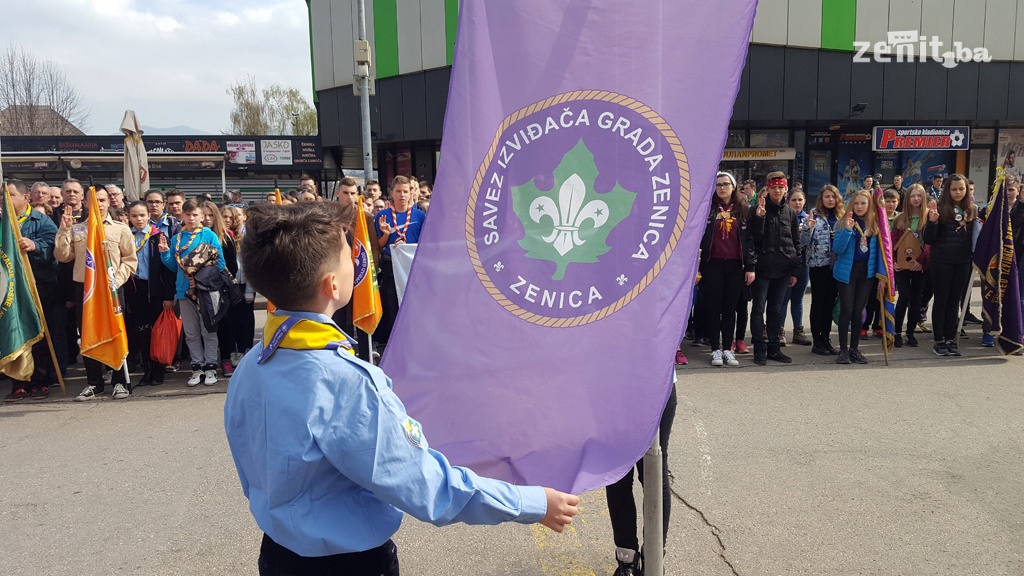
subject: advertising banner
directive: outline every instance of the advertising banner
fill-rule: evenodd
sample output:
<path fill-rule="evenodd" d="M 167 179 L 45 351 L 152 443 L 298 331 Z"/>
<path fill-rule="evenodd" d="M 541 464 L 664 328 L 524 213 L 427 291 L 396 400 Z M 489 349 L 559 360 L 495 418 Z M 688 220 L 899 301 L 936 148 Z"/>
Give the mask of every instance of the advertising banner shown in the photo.
<path fill-rule="evenodd" d="M 939 127 L 935 126 L 878 126 L 873 129 L 872 149 L 876 151 L 885 150 L 968 150 L 970 146 L 970 128 L 966 126 Z"/>

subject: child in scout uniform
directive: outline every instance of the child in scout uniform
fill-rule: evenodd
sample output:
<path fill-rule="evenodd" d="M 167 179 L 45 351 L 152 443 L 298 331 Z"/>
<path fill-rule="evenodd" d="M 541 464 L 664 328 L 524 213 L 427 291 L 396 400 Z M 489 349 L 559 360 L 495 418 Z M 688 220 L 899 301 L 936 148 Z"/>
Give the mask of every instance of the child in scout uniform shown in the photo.
<path fill-rule="evenodd" d="M 225 430 L 237 471 L 253 517 L 264 533 L 259 560 L 260 574 L 398 574 L 397 552 L 391 537 L 398 529 L 405 512 L 438 526 L 451 523 L 494 524 L 509 521 L 542 524 L 560 533 L 577 512 L 578 497 L 546 488 L 521 486 L 479 476 L 465 468 L 452 466 L 443 455 L 429 448 L 424 432 L 391 389 L 391 380 L 378 368 L 353 356 L 351 340 L 331 321 L 331 314 L 349 301 L 353 288 L 353 264 L 344 229 L 356 207 L 327 202 L 286 206 L 262 205 L 252 208 L 246 226 L 246 248 L 241 255 L 249 284 L 279 307 L 266 323 L 263 340 L 242 359 L 230 381 L 225 406 Z"/>

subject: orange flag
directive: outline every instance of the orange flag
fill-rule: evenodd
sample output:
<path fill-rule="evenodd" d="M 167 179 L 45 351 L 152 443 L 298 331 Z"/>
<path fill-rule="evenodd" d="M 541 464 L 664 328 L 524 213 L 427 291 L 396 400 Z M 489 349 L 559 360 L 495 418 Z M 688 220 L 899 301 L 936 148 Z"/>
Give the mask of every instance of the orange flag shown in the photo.
<path fill-rule="evenodd" d="M 81 355 L 97 360 L 116 370 L 121 367 L 128 353 L 127 337 L 120 302 L 116 295 L 116 288 L 113 284 L 113 269 L 111 261 L 104 249 L 105 232 L 100 216 L 100 211 L 95 195 L 95 187 L 89 186 L 89 214 L 87 228 L 87 236 L 81 340 Z"/>
<path fill-rule="evenodd" d="M 353 324 L 368 334 L 373 334 L 382 316 L 382 307 L 379 286 L 377 281 L 370 240 L 369 232 L 363 212 L 360 208 L 356 214 L 352 250 L 354 266 L 354 288 L 352 298 Z M 360 195 L 357 206 L 362 207 L 363 201 Z"/>

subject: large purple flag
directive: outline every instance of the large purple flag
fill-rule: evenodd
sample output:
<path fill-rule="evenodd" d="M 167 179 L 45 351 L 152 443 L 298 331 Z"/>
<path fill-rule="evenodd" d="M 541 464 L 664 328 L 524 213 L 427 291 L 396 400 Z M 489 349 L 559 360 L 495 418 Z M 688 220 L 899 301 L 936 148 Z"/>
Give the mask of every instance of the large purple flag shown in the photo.
<path fill-rule="evenodd" d="M 544 2 L 463 0 L 435 195 L 401 310 L 382 365 L 433 447 L 480 473 L 519 483 L 540 484 L 578 493 L 617 481 L 651 444 L 672 387 L 674 355 L 690 308 L 699 245 L 745 57 L 757 0 L 667 0 L 636 3 L 616 0 L 563 0 Z"/>
<path fill-rule="evenodd" d="M 999 167 L 999 173 L 993 191 L 994 198 L 990 204 L 986 220 L 977 240 L 974 256 L 974 263 L 980 274 L 983 305 L 983 316 L 989 332 L 995 336 L 998 350 L 1004 354 L 1012 354 L 1024 348 L 1024 339 L 1018 270 L 1010 221 L 1010 209 L 1005 197 L 1004 176 Z"/>

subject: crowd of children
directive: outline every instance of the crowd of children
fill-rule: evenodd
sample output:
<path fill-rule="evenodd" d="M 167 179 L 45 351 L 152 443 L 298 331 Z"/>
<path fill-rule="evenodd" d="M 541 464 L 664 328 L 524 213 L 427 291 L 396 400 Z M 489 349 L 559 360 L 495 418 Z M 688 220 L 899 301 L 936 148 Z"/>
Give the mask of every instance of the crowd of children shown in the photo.
<path fill-rule="evenodd" d="M 755 364 L 764 365 L 770 360 L 789 364 L 793 359 L 781 350 L 788 344 L 783 328 L 788 308 L 794 332 L 788 343 L 811 346 L 811 353 L 834 357 L 837 364 L 869 363 L 860 346 L 869 335 L 883 337 L 882 297 L 886 296 L 886 284 L 875 276 L 884 269 L 886 247 L 890 245 L 895 289 L 895 348 L 919 346 L 917 336 L 926 330 L 930 302 L 934 355 L 945 357 L 960 357 L 961 307 L 969 296 L 974 246 L 988 208 L 974 205 L 974 184 L 961 174 L 933 178 L 928 191 L 921 182 L 903 188 L 902 179 L 886 190 L 866 179 L 866 188 L 853 192 L 845 204 L 837 187 L 828 184 L 820 190 L 811 209 L 806 209 L 807 195 L 799 185 L 790 191 L 786 177 L 780 172 L 768 173 L 766 185 L 758 192 L 752 180 L 739 187 L 733 174 L 719 171 L 701 245 L 700 275 L 687 335 L 695 346 L 710 346 L 712 366 L 739 366 L 736 355 L 749 353 L 744 341 L 748 306 Z M 1020 253 L 1024 229 L 1024 205 L 1016 202 L 1021 183 L 1009 175 L 1004 183 L 1016 253 Z M 811 298 L 806 333 L 803 303 L 809 285 Z M 994 338 L 983 325 L 982 346 L 994 347 Z M 968 309 L 963 320 L 969 324 L 983 324 Z M 676 354 L 676 364 L 688 363 L 682 345 Z M 887 227 L 880 220 L 879 207 L 884 208 Z M 882 242 L 885 230 L 892 242 Z M 832 342 L 834 323 L 837 340 Z"/>
<path fill-rule="evenodd" d="M 183 191 L 149 189 L 139 201 L 127 201 L 119 187 L 111 185 L 95 189 L 107 240 L 106 244 L 125 318 L 129 352 L 126 368 L 137 375 L 127 379 L 124 370 L 113 370 L 85 357 L 87 381 L 75 400 L 93 400 L 112 384 L 114 399 L 129 398 L 133 386 L 158 386 L 164 383 L 166 372 L 191 368 L 187 386 L 214 385 L 230 374 L 255 341 L 255 292 L 248 283 L 242 261 L 248 207 L 237 190 L 226 195 L 220 206 L 204 194 L 188 201 Z M 11 392 L 4 397 L 5 402 L 46 398 L 59 373 L 78 362 L 85 261 L 86 224 L 89 212 L 85 186 L 77 179 L 67 179 L 56 194 L 46 182 L 35 182 L 31 187 L 19 180 L 8 181 L 7 189 L 19 214 L 24 247 L 35 272 L 47 324 L 52 334 L 58 367 L 53 366 L 45 340 L 34 345 L 35 371 L 29 381 L 11 381 Z M 385 271 L 390 271 L 389 250 L 396 243 L 417 241 L 432 191 L 429 183 L 398 176 L 391 186 L 392 196 L 401 200 L 392 204 L 376 181 L 366 183 L 361 213 L 365 211 L 376 254 L 385 254 L 377 263 Z M 158 363 L 150 353 L 153 328 L 165 310 L 172 310 L 183 326 L 173 364 Z M 298 188 L 281 193 L 281 205 L 324 201 L 313 179 L 304 175 Z M 336 184 L 337 202 L 356 206 L 359 198 L 356 182 L 347 177 Z M 389 332 L 399 304 L 386 290 L 384 333 Z M 278 203 L 276 192 L 267 196 L 269 202 Z"/>

